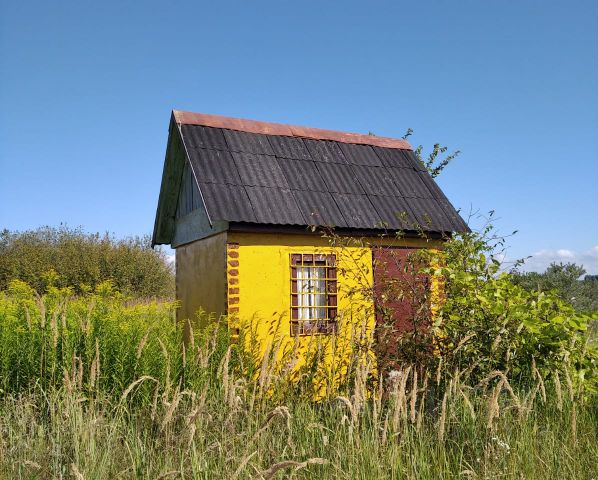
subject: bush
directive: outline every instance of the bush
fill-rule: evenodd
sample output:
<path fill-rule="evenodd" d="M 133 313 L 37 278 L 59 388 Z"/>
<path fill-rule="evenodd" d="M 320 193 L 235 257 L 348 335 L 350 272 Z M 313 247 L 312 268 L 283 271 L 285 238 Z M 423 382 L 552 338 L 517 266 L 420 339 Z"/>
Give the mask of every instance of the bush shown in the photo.
<path fill-rule="evenodd" d="M 141 297 L 172 297 L 174 293 L 174 279 L 172 270 L 163 252 L 151 248 L 149 236 L 135 237 L 119 240 L 107 234 L 103 235 L 86 233 L 81 230 L 61 226 L 57 228 L 51 227 L 41 227 L 36 230 L 20 232 L 11 232 L 7 230 L 0 232 L 0 290 L 6 289 L 11 280 L 16 279 L 26 282 L 39 293 L 43 293 L 49 285 L 61 288 L 70 287 L 78 294 L 94 289 L 101 283 L 110 280 L 121 292 Z"/>
<path fill-rule="evenodd" d="M 530 291 L 549 292 L 554 292 L 562 299 L 568 302 L 579 311 L 590 312 L 598 310 L 598 280 L 593 275 L 586 275 L 582 281 L 581 278 L 586 272 L 583 267 L 574 263 L 551 263 L 547 269 L 542 273 L 534 272 L 521 272 L 517 270 L 512 271 L 512 281 Z"/>
<path fill-rule="evenodd" d="M 430 249 L 415 250 L 405 257 L 404 250 L 375 246 L 380 243 L 363 240 L 365 245 L 384 249 L 386 261 L 377 264 L 385 280 L 382 289 L 361 282 L 361 293 L 372 298 L 377 306 L 376 338 L 373 346 L 378 363 L 378 370 L 383 378 L 405 365 L 415 364 L 432 370 L 441 365 L 451 371 L 465 372 L 475 382 L 497 371 L 507 372 L 516 381 L 527 383 L 557 370 L 570 372 L 590 390 L 598 391 L 598 349 L 590 341 L 589 326 L 592 316 L 578 311 L 555 292 L 529 291 L 514 283 L 512 274 L 501 272 L 500 251 L 505 239 L 495 236 L 491 224 L 481 232 L 466 233 L 446 239 L 442 251 Z M 413 317 L 408 323 L 394 317 L 394 311 L 409 311 Z M 327 232 L 334 245 L 343 245 L 343 239 Z M 390 299 L 391 308 L 384 308 L 384 299 Z"/>

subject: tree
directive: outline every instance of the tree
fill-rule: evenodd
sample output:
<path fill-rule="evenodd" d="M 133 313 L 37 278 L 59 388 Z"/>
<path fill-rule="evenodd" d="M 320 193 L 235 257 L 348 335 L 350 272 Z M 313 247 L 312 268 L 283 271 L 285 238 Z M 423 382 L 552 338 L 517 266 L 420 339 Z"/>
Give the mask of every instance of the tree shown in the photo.
<path fill-rule="evenodd" d="M 582 280 L 581 278 L 586 272 L 583 267 L 574 263 L 558 263 L 553 262 L 549 266 L 543 273 L 512 271 L 513 282 L 530 291 L 546 292 L 553 291 L 562 299 L 570 303 L 579 311 L 593 311 L 598 310 L 598 281 L 592 281 L 592 277 Z"/>
<path fill-rule="evenodd" d="M 24 281 L 41 293 L 50 285 L 58 287 L 71 287 L 76 293 L 80 293 L 110 279 L 118 290 L 126 294 L 144 297 L 171 297 L 174 293 L 174 282 L 172 269 L 163 252 L 152 250 L 149 236 L 117 239 L 107 234 L 102 235 L 86 233 L 79 228 L 75 229 L 62 225 L 58 227 L 41 227 L 35 230 L 20 232 L 13 232 L 6 230 L 0 232 L 0 290 L 6 289 L 10 281 L 16 279 Z"/>

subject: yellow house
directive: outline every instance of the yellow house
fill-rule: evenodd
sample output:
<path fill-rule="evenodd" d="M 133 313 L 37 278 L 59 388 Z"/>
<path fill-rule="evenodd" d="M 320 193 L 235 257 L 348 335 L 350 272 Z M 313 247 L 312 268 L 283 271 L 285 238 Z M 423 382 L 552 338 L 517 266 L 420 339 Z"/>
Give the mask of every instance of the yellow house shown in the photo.
<path fill-rule="evenodd" d="M 346 356 L 358 341 L 368 341 L 376 320 L 376 289 L 394 275 L 401 275 L 401 267 L 379 268 L 389 252 L 402 254 L 413 249 L 441 247 L 442 239 L 454 232 L 469 229 L 416 157 L 410 145 L 404 140 L 232 118 L 173 110 L 152 244 L 170 244 L 176 251 L 176 295 L 181 304 L 178 319 L 194 319 L 198 309 L 227 316 L 233 335 L 240 328 L 250 329 L 254 349 L 262 354 L 272 348 L 275 339 L 282 343 L 281 351 L 292 346 L 301 353 L 317 338 L 334 338 L 334 351 Z M 411 313 L 395 299 L 386 299 L 400 326 Z M 331 354 L 329 368 L 338 367 L 338 358 Z M 401 230 L 400 239 L 392 234 Z"/>

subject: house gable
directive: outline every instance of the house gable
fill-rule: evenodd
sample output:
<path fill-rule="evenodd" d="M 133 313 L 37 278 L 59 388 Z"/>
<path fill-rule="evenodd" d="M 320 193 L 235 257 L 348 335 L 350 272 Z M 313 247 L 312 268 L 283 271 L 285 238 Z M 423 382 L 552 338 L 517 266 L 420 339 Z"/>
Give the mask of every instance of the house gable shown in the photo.
<path fill-rule="evenodd" d="M 225 231 L 228 227 L 228 222 L 218 221 L 212 221 L 209 216 L 201 193 L 198 187 L 196 175 L 190 163 L 188 154 L 180 132 L 180 126 L 175 122 L 173 116 L 169 130 L 169 136 L 152 241 L 152 246 L 159 244 L 169 244 L 175 247 Z"/>
<path fill-rule="evenodd" d="M 235 225 L 242 225 L 246 228 L 305 228 L 309 226 L 332 227 L 338 231 L 365 232 L 402 231 L 411 236 L 423 231 L 432 235 L 441 235 L 470 230 L 404 140 L 299 127 L 185 112 L 173 111 L 168 146 L 153 240 L 154 244 L 169 243 L 175 246 L 212 235 Z"/>

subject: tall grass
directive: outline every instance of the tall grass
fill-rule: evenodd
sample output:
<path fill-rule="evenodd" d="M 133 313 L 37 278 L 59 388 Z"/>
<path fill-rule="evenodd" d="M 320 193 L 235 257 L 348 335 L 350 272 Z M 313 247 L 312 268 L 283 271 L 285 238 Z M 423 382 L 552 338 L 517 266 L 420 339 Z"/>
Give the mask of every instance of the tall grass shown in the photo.
<path fill-rule="evenodd" d="M 187 347 L 183 349 L 181 328 L 174 323 L 171 304 L 130 304 L 106 287 L 82 298 L 69 298 L 68 292 L 55 291 L 40 299 L 19 283 L 0 299 L 0 478 L 64 478 L 87 479 L 114 478 L 329 478 L 352 479 L 393 478 L 570 478 L 589 479 L 598 477 L 598 409 L 595 398 L 585 392 L 563 372 L 555 372 L 548 378 L 537 376 L 515 385 L 505 372 L 495 371 L 474 385 L 464 371 L 426 371 L 406 365 L 375 384 L 366 382 L 368 366 L 357 362 L 353 373 L 334 395 L 317 402 L 309 400 L 309 381 L 301 387 L 286 388 L 278 370 L 268 363 L 249 365 L 256 361 L 228 342 L 225 328 L 194 333 Z"/>

